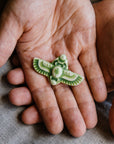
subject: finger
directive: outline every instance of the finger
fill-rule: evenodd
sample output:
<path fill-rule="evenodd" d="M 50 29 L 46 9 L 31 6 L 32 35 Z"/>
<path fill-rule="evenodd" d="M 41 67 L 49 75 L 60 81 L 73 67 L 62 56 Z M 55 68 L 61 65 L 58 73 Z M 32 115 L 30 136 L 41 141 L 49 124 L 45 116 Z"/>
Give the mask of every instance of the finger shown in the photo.
<path fill-rule="evenodd" d="M 59 84 L 59 85 L 53 87 L 56 97 L 57 101 L 61 111 L 61 113 L 63 117 L 63 119 L 68 129 L 72 136 L 73 135 L 75 137 L 79 137 L 83 135 L 85 133 L 86 129 L 85 123 L 81 114 L 79 110 L 76 102 L 72 92 L 68 86 L 63 84 Z"/>
<path fill-rule="evenodd" d="M 11 103 L 17 106 L 28 105 L 32 103 L 32 99 L 30 91 L 29 92 L 28 88 L 24 87 L 19 87 L 21 88 L 15 88 L 10 91 L 9 95 L 9 99 Z"/>
<path fill-rule="evenodd" d="M 24 74 L 21 68 L 18 68 L 14 69 L 8 72 L 7 77 L 8 80 L 10 84 L 16 85 L 23 84 L 24 84 L 25 81 Z"/>
<path fill-rule="evenodd" d="M 54 93 L 49 83 L 45 77 L 38 74 L 30 68 L 25 68 L 24 66 L 24 72 L 26 75 L 25 74 L 26 81 L 31 91 L 34 101 L 35 102 L 38 109 L 47 128 L 49 132 L 53 133 L 51 134 L 56 134 L 60 133 L 63 129 L 63 123 L 61 115 L 58 107 Z"/>
<path fill-rule="evenodd" d="M 24 111 L 22 114 L 22 120 L 25 124 L 30 125 L 42 122 L 41 116 L 40 115 L 36 107 L 34 106 L 35 105 L 31 106 L 25 110 Z"/>
<path fill-rule="evenodd" d="M 80 85 L 72 87 L 72 89 L 74 96 L 76 100 L 81 113 L 83 117 L 87 128 L 89 129 L 95 127 L 95 126 L 97 122 L 97 117 L 95 105 L 93 99 L 93 98 L 90 91 L 86 81 L 85 78 L 82 83 Z M 84 76 L 84 74 L 81 66 L 79 62 L 78 61 L 74 61 L 69 67 L 72 71 L 81 75 Z"/>
<path fill-rule="evenodd" d="M 112 131 L 112 132 L 114 136 L 114 99 L 112 105 L 112 106 L 110 110 L 109 117 L 110 127 Z"/>
<path fill-rule="evenodd" d="M 93 48 L 88 49 L 82 53 L 81 54 L 79 58 L 80 61 L 83 68 L 89 84 L 91 91 L 96 101 L 101 102 L 105 100 L 107 96 L 107 93 L 105 83 L 103 76 L 103 75 L 99 66 L 98 61 L 97 63 L 96 52 L 95 47 Z"/>
<path fill-rule="evenodd" d="M 14 13 L 13 14 L 13 10 L 12 12 L 9 7 L 6 7 L 2 15 L 1 14 L 0 25 L 0 67 L 5 64 L 8 59 L 11 55 L 16 45 L 17 41 L 20 37 L 23 31 L 22 27 L 19 23 L 19 22 L 16 17 Z"/>

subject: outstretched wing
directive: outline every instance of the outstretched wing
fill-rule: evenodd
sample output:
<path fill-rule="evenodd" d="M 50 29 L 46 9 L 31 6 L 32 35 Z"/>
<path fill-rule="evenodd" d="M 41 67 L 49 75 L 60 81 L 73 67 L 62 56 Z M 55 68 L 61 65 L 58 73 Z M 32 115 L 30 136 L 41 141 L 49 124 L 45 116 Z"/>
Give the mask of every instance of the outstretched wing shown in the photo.
<path fill-rule="evenodd" d="M 78 85 L 83 81 L 84 77 L 83 77 L 78 74 L 74 73 L 71 71 L 67 70 L 63 70 L 63 73 L 61 77 L 61 82 L 71 86 L 75 86 Z"/>
<path fill-rule="evenodd" d="M 48 62 L 38 58 L 34 58 L 33 61 L 33 66 L 35 70 L 35 71 L 48 77 L 49 77 L 53 67 L 53 64 L 52 64 Z"/>

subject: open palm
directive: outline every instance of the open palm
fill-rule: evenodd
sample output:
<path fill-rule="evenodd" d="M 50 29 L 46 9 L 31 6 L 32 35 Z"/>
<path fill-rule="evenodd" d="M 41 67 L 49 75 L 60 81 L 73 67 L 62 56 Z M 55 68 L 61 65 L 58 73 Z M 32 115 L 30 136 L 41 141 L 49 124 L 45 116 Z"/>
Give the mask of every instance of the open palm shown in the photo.
<path fill-rule="evenodd" d="M 24 87 L 13 89 L 10 93 L 10 97 L 11 101 L 15 104 L 19 102 L 14 102 L 20 97 L 24 97 L 20 100 L 22 101 L 20 105 L 32 102 L 31 95 L 33 99 L 37 108 L 36 110 L 35 106 L 31 106 L 28 111 L 29 111 L 28 118 L 27 117 L 27 109 L 23 116 L 23 120 L 26 124 L 29 118 L 29 124 L 35 123 L 38 119 L 38 110 L 47 128 L 51 133 L 56 134 L 62 131 L 63 127 L 63 121 L 64 121 L 69 131 L 72 135 L 77 137 L 83 135 L 85 132 L 86 128 L 91 128 L 95 126 L 97 121 L 95 106 L 94 102 L 93 97 L 98 101 L 103 101 L 106 97 L 106 90 L 103 77 L 97 61 L 95 47 L 96 34 L 95 33 L 95 18 L 92 6 L 88 0 L 85 2 L 77 0 L 68 1 L 62 0 L 30 0 L 26 1 L 20 0 L 11 0 L 7 5 L 5 9 L 1 19 L 0 34 L 0 60 L 1 66 L 6 62 L 8 58 L 12 53 L 15 47 L 22 67 L 22 69 L 16 69 L 10 72 L 10 81 L 13 81 L 13 78 L 14 77 L 21 75 L 16 83 L 17 84 L 21 84 L 24 78 L 28 88 Z M 85 76 L 85 79 L 79 86 L 69 87 L 63 84 L 60 84 L 56 86 L 51 86 L 47 79 L 43 76 L 37 73 L 33 70 L 32 63 L 34 57 L 41 58 L 50 62 L 62 54 L 64 54 L 67 56 L 70 70 L 79 74 Z M 11 79 L 11 72 L 13 75 Z M 13 83 L 15 83 L 15 79 Z"/>

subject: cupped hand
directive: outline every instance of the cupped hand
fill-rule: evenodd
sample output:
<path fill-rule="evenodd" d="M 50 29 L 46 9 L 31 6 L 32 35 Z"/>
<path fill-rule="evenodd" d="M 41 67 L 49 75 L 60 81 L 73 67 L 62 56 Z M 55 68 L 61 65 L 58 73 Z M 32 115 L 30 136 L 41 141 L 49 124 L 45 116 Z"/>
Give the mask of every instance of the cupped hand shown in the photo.
<path fill-rule="evenodd" d="M 23 117 L 23 121 L 26 123 L 28 117 L 28 124 L 38 122 L 39 112 L 43 121 L 48 129 L 52 134 L 56 134 L 61 132 L 63 128 L 63 120 L 69 131 L 73 136 L 78 137 L 84 134 L 87 128 L 93 128 L 97 122 L 97 118 L 95 106 L 93 98 L 94 97 L 96 101 L 103 101 L 106 97 L 106 90 L 104 80 L 99 66 L 97 61 L 96 54 L 95 44 L 96 40 L 95 17 L 93 9 L 89 0 L 85 1 L 86 0 L 66 0 L 68 1 L 62 0 L 29 0 L 25 1 L 21 0 L 11 0 L 7 5 L 3 13 L 1 18 L 0 33 L 0 65 L 2 66 L 7 60 L 10 56 L 14 50 L 15 46 L 22 68 L 23 69 L 16 69 L 9 73 L 9 79 L 12 83 L 19 84 L 25 81 L 28 87 L 22 87 L 14 89 L 10 92 L 10 98 L 13 103 L 18 105 L 25 104 L 29 104 L 33 99 L 38 110 L 37 112 L 35 107 L 33 106 L 28 109 L 29 113 L 24 112 Z M 64 54 L 67 56 L 70 70 L 79 74 L 85 76 L 85 80 L 78 86 L 70 87 L 66 86 L 68 85 L 60 84 L 56 86 L 51 86 L 46 77 L 39 74 L 34 71 L 32 66 L 33 58 L 36 57 L 41 58 L 50 62 L 62 54 Z M 19 76 L 17 79 L 17 75 Z"/>
<path fill-rule="evenodd" d="M 108 91 L 110 91 L 114 90 L 114 1 L 112 0 L 104 0 L 104 1 L 97 3 L 99 4 L 94 4 L 94 7 L 96 15 L 97 25 L 97 52 L 100 65 L 101 68 L 104 76 Z M 112 107 L 110 111 L 110 117 L 109 115 L 110 125 L 113 133 L 114 135 L 114 103 L 113 101 Z"/>

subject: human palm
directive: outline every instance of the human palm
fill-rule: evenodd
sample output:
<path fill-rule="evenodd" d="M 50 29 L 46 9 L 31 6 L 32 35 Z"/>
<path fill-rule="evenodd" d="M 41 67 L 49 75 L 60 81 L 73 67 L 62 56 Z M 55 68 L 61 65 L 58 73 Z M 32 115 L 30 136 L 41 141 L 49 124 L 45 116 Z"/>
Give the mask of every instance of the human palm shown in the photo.
<path fill-rule="evenodd" d="M 5 9 L 1 19 L 0 34 L 0 41 L 1 45 L 0 48 L 1 66 L 6 62 L 8 58 L 12 53 L 15 47 L 22 67 L 22 69 L 19 68 L 11 71 L 8 76 L 9 81 L 14 84 L 20 84 L 24 82 L 24 80 L 28 87 L 22 87 L 13 89 L 10 93 L 10 99 L 14 104 L 18 105 L 29 104 L 34 100 L 36 107 L 32 106 L 26 110 L 23 114 L 22 118 L 25 123 L 30 124 L 35 123 L 39 121 L 39 113 L 47 128 L 51 133 L 56 134 L 62 131 L 63 127 L 63 121 L 64 121 L 69 131 L 72 135 L 77 137 L 83 135 L 85 132 L 86 128 L 91 128 L 95 126 L 97 121 L 95 106 L 94 102 L 93 97 L 98 101 L 103 101 L 106 97 L 106 90 L 103 77 L 97 61 L 95 47 L 96 34 L 95 33 L 95 19 L 94 12 L 89 0 L 85 1 L 73 0 L 72 1 L 58 0 L 50 1 L 52 0 L 28 0 L 27 2 L 20 0 L 14 0 L 9 2 L 9 3 Z M 50 62 L 62 54 L 64 54 L 67 56 L 70 70 L 84 76 L 85 74 L 85 79 L 79 86 L 69 87 L 63 84 L 60 84 L 56 86 L 51 86 L 47 79 L 34 71 L 32 67 L 32 62 L 34 57 L 41 58 Z"/>

